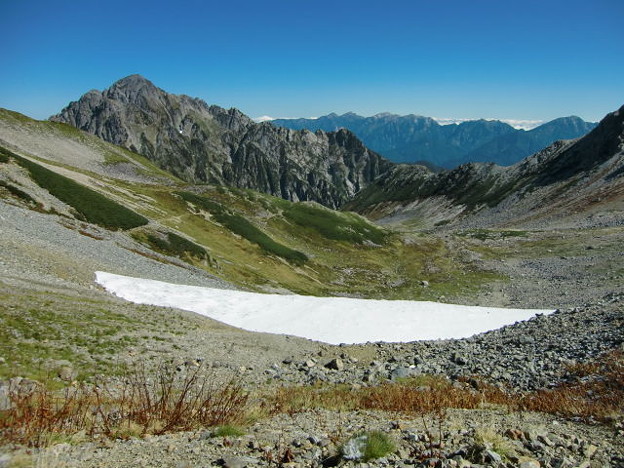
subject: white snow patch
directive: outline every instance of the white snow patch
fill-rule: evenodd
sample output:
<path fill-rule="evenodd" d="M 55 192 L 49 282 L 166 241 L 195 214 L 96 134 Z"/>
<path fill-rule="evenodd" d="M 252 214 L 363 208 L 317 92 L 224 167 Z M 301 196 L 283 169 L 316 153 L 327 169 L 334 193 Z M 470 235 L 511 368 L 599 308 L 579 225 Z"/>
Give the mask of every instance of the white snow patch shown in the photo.
<path fill-rule="evenodd" d="M 334 344 L 345 343 L 362 343 L 372 341 L 399 342 L 467 337 L 533 317 L 536 313 L 551 314 L 553 310 L 538 310 L 491 308 L 405 300 L 370 300 L 335 297 L 318 297 L 294 295 L 274 295 L 173 284 L 152 280 L 124 276 L 103 272 L 96 272 L 96 282 L 112 293 L 131 302 L 177 308 L 197 313 L 246 330 L 293 335 Z"/>
<path fill-rule="evenodd" d="M 291 117 L 272 117 L 267 115 L 263 115 L 263 116 L 253 118 L 252 120 L 257 123 L 276 120 L 295 120 L 299 118 Z M 318 119 L 318 117 L 312 116 L 310 117 L 304 117 L 305 119 L 314 120 Z"/>

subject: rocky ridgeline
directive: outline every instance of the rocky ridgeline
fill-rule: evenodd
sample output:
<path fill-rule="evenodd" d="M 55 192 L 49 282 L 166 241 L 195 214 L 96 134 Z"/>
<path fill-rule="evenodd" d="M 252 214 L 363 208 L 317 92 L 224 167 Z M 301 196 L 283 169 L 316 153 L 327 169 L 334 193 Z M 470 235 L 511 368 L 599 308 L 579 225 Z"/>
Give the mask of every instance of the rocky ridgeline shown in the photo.
<path fill-rule="evenodd" d="M 624 108 L 607 115 L 591 132 L 578 140 L 557 142 L 510 167 L 501 167 L 491 163 L 469 163 L 448 171 L 432 173 L 419 166 L 396 166 L 379 177 L 347 204 L 346 208 L 370 215 L 386 223 L 415 218 L 430 227 L 446 225 L 456 227 L 473 227 L 523 225 L 546 228 L 567 218 L 586 224 L 591 214 L 610 212 L 615 215 L 611 225 L 621 225 L 621 211 L 617 202 L 612 209 L 610 204 L 621 200 L 622 186 L 624 182 L 622 167 L 624 160 Z M 605 219 L 595 220 L 603 224 Z"/>
<path fill-rule="evenodd" d="M 168 94 L 139 75 L 132 75 L 116 82 L 108 89 L 103 91 L 91 90 L 50 119 L 68 124 L 145 156 L 157 163 L 160 167 L 189 182 L 205 182 L 256 190 L 293 201 L 315 201 L 333 208 L 341 205 L 392 166 L 390 162 L 368 149 L 350 131 L 324 132 L 297 131 L 275 127 L 268 123 L 258 124 L 236 109 L 224 109 L 187 96 Z"/>

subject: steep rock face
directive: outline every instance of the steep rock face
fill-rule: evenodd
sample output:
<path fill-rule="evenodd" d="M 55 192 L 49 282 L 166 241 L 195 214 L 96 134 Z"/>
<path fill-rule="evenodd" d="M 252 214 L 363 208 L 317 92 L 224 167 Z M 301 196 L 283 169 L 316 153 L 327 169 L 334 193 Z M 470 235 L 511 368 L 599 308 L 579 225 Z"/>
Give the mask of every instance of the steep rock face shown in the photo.
<path fill-rule="evenodd" d="M 598 223 L 613 225 L 624 223 L 624 106 L 604 118 L 597 127 L 584 137 L 574 141 L 559 141 L 510 167 L 502 167 L 494 164 L 472 163 L 462 165 L 450 171 L 433 173 L 419 166 L 398 165 L 376 180 L 344 207 L 387 222 L 399 222 L 406 219 L 421 218 L 427 213 L 435 212 L 435 216 L 423 219 L 422 224 L 449 223 L 484 226 L 521 224 L 538 226 L 540 222 L 574 218 L 577 222 L 590 216 Z"/>
<path fill-rule="evenodd" d="M 352 131 L 369 147 L 396 162 L 412 162 L 425 163 L 450 168 L 469 162 L 491 162 L 501 165 L 511 165 L 560 139 L 573 139 L 583 136 L 597 124 L 585 122 L 577 117 L 567 117 L 554 120 L 529 131 L 516 129 L 501 121 L 477 120 L 464 122 L 459 124 L 441 125 L 432 118 L 414 115 L 401 116 L 387 113 L 380 114 L 370 117 L 363 117 L 353 113 L 338 115 L 333 113 L 316 119 L 276 119 L 273 123 L 287 128 L 332 131 L 341 128 L 346 128 Z"/>
<path fill-rule="evenodd" d="M 392 164 L 367 148 L 349 131 L 343 130 L 333 133 L 289 130 L 275 127 L 269 123 L 257 124 L 236 109 L 224 109 L 187 96 L 168 94 L 139 75 L 132 75 L 117 82 L 105 91 L 91 90 L 50 119 L 54 121 L 63 122 L 146 156 L 168 171 L 189 182 L 207 182 L 253 189 L 294 201 L 313 200 L 330 207 L 340 206 L 382 173 L 390 169 Z"/>

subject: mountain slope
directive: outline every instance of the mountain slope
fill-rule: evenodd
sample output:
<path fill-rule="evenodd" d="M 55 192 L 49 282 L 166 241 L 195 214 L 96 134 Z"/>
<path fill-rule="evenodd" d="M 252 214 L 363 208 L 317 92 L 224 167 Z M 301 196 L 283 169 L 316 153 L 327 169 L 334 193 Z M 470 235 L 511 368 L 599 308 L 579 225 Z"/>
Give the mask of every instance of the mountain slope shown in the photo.
<path fill-rule="evenodd" d="M 102 92 L 93 89 L 49 120 L 68 124 L 145 156 L 162 168 L 189 182 L 206 182 L 253 189 L 293 201 L 310 200 L 332 207 L 339 206 L 377 177 L 391 167 L 391 163 L 366 148 L 351 132 L 344 130 L 330 133 L 289 130 L 275 127 L 270 124 L 257 124 L 236 109 L 227 110 L 184 95 L 179 96 L 166 93 L 141 76 L 132 75 L 117 82 Z"/>
<path fill-rule="evenodd" d="M 359 194 L 346 208 L 355 210 L 386 222 L 399 222 L 408 220 L 413 223 L 429 225 L 450 223 L 487 226 L 540 224 L 548 220 L 585 222 L 592 216 L 595 223 L 619 224 L 624 217 L 624 157 L 623 153 L 624 129 L 624 108 L 605 116 L 596 128 L 584 137 L 576 141 L 558 142 L 509 168 L 501 167 L 493 164 L 469 163 L 450 171 L 434 174 L 424 168 L 404 165 L 395 168 Z"/>
<path fill-rule="evenodd" d="M 448 125 L 440 125 L 432 118 L 413 115 L 402 116 L 385 113 L 369 117 L 363 117 L 353 113 L 348 113 L 340 116 L 333 113 L 316 119 L 276 119 L 271 123 L 285 128 L 333 131 L 343 128 L 351 130 L 370 148 L 396 162 L 425 162 L 444 167 L 451 168 L 467 162 L 492 162 L 502 165 L 510 165 L 534 153 L 560 139 L 572 139 L 585 135 L 597 124 L 585 122 L 577 117 L 567 117 L 554 120 L 529 131 L 515 129 L 506 123 L 498 121 L 477 120 Z"/>
<path fill-rule="evenodd" d="M 307 294 L 389 298 L 419 298 L 430 300 L 440 297 L 472 296 L 489 281 L 498 277 L 485 270 L 461 263 L 442 241 L 432 238 L 404 241 L 403 235 L 380 228 L 357 214 L 335 211 L 311 202 L 295 203 L 251 190 L 187 183 L 172 177 L 166 178 L 146 159 L 67 125 L 50 122 L 39 122 L 17 113 L 2 110 L 0 117 L 0 206 L 2 218 L 32 224 L 14 230 L 29 241 L 18 253 L 7 230 L 1 251 L 9 258 L 0 268 L 18 271 L 33 263 L 34 255 L 45 273 L 57 272 L 63 279 L 91 284 L 93 271 L 113 271 L 121 274 L 157 279 L 162 272 L 164 281 L 201 285 L 204 277 L 216 282 L 215 277 L 248 290 Z M 125 207 L 148 220 L 116 231 L 104 229 L 111 224 L 94 219 L 75 197 L 57 197 L 59 191 L 50 189 L 48 182 L 32 175 L 32 167 L 38 173 L 54 172 L 62 188 L 72 194 L 90 193 L 87 188 L 115 202 L 112 214 L 123 213 Z M 421 287 L 422 276 L 427 269 L 429 288 Z M 132 163 L 133 171 L 122 170 Z M 55 247 L 59 238 L 62 242 L 62 247 Z"/>

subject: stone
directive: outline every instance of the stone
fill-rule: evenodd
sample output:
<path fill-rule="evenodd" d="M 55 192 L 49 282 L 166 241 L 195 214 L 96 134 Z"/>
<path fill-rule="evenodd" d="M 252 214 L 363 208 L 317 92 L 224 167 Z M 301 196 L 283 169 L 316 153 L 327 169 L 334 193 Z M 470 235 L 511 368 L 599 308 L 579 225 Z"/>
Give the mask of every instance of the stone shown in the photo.
<path fill-rule="evenodd" d="M 414 370 L 408 367 L 400 366 L 391 371 L 390 376 L 391 380 L 395 380 L 412 376 L 414 374 Z"/>
<path fill-rule="evenodd" d="M 592 458 L 595 454 L 598 449 L 598 447 L 594 445 L 590 444 L 586 446 L 583 451 L 584 455 L 588 458 Z"/>
<path fill-rule="evenodd" d="M 495 450 L 487 449 L 484 454 L 486 459 L 486 461 L 490 462 L 499 463 L 502 461 L 502 457 L 497 452 L 493 451 Z"/>
<path fill-rule="evenodd" d="M 60 379 L 64 381 L 72 381 L 74 377 L 74 372 L 73 368 L 68 366 L 64 366 L 59 369 L 58 374 L 57 374 Z"/>
<path fill-rule="evenodd" d="M 541 465 L 539 461 L 533 459 L 527 460 L 526 459 L 521 461 L 518 465 L 518 468 L 541 468 Z"/>
<path fill-rule="evenodd" d="M 468 362 L 466 358 L 463 356 L 457 353 L 454 353 L 452 356 L 452 361 L 456 364 L 460 365 L 464 365 Z"/>
<path fill-rule="evenodd" d="M 341 371 L 345 368 L 343 360 L 339 358 L 335 358 L 330 361 L 326 364 L 325 365 L 326 368 L 335 370 L 340 371 Z"/>
<path fill-rule="evenodd" d="M 342 455 L 345 460 L 358 460 L 363 457 L 367 439 L 365 435 L 361 435 L 363 436 L 354 437 L 350 439 L 343 445 L 342 450 Z"/>
<path fill-rule="evenodd" d="M 524 433 L 521 431 L 517 429 L 508 429 L 505 433 L 505 435 L 509 438 L 513 440 L 522 440 L 524 437 Z"/>
<path fill-rule="evenodd" d="M 7 468 L 11 466 L 12 457 L 8 454 L 4 453 L 5 454 L 0 454 L 0 468 Z"/>
<path fill-rule="evenodd" d="M 9 383 L 6 381 L 0 381 L 0 411 L 10 409 L 13 405 L 9 396 L 10 394 L 9 388 Z"/>

